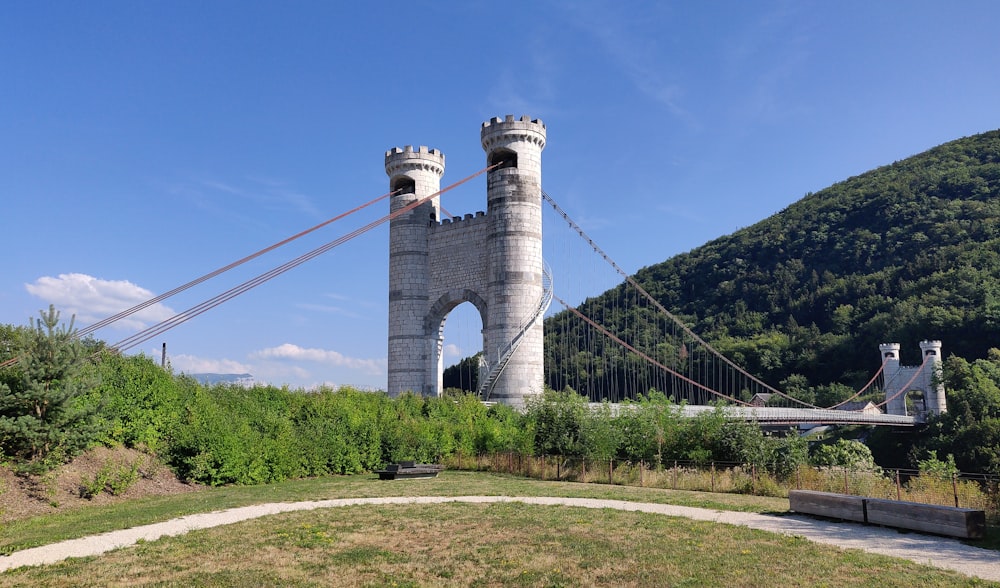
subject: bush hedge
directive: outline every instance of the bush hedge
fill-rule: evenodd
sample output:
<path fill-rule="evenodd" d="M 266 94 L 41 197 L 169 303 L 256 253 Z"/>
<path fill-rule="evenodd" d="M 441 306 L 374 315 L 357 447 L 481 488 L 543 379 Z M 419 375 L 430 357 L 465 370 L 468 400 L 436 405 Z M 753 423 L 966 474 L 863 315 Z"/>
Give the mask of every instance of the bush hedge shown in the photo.
<path fill-rule="evenodd" d="M 396 398 L 349 388 L 303 391 L 271 386 L 203 385 L 188 376 L 171 374 L 147 356 L 124 356 L 105 350 L 87 365 L 84 376 L 98 383 L 80 401 L 97 411 L 97 428 L 90 443 L 138 448 L 160 455 L 181 477 L 209 485 L 269 483 L 291 478 L 370 471 L 388 463 L 400 461 L 436 462 L 455 455 L 469 456 L 511 451 L 527 455 L 558 455 L 591 459 L 622 459 L 656 465 L 679 460 L 708 461 L 737 461 L 765 468 L 780 464 L 789 472 L 806 459 L 800 440 L 765 437 L 756 425 L 727 421 L 719 411 L 688 419 L 664 395 L 653 392 L 635 402 L 622 404 L 613 414 L 611 405 L 589 406 L 584 398 L 571 390 L 549 391 L 530 401 L 522 413 L 503 405 L 487 406 L 471 395 L 428 398 L 408 393 Z"/>

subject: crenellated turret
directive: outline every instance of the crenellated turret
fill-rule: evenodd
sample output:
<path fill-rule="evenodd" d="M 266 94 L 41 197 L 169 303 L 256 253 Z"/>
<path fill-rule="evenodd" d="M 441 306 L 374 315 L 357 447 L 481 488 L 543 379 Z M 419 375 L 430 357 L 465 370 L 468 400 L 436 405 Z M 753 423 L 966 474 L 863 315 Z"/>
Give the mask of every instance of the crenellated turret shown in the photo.
<path fill-rule="evenodd" d="M 488 217 L 490 221 L 488 278 L 490 287 L 490 303 L 491 320 L 486 335 L 485 359 L 490 364 L 497 362 L 513 339 L 523 336 L 518 349 L 494 385 L 490 398 L 512 405 L 522 405 L 526 396 L 542 392 L 544 380 L 542 320 L 525 325 L 533 315 L 543 292 L 541 165 L 541 154 L 546 142 L 546 126 L 540 121 L 525 116 L 518 120 L 508 115 L 504 120 L 495 117 L 481 126 L 481 140 L 489 165 L 500 165 L 488 173 L 487 186 Z M 528 333 L 520 333 L 528 326 Z"/>
<path fill-rule="evenodd" d="M 390 179 L 390 212 L 398 215 L 390 220 L 389 278 L 388 393 L 394 396 L 406 391 L 424 394 L 433 392 L 426 376 L 431 352 L 422 325 L 427 306 L 429 281 L 428 236 L 428 225 L 439 218 L 440 205 L 438 195 L 399 215 L 401 210 L 440 191 L 440 179 L 444 172 L 445 158 L 440 151 L 422 146 L 415 150 L 410 146 L 392 149 L 385 152 L 385 170 Z"/>
<path fill-rule="evenodd" d="M 946 395 L 941 373 L 941 357 L 942 343 L 938 341 L 921 341 L 920 345 L 921 353 L 921 366 L 903 366 L 900 362 L 900 343 L 884 343 L 879 345 L 880 356 L 884 364 L 883 376 L 886 400 L 886 413 L 894 415 L 907 415 L 911 412 L 907 406 L 907 397 L 912 391 L 922 393 L 922 404 L 915 407 L 917 417 L 921 418 L 929 414 L 941 414 L 947 412 Z"/>
<path fill-rule="evenodd" d="M 549 299 L 543 296 L 541 196 L 541 154 L 546 142 L 546 127 L 540 120 L 508 116 L 483 123 L 480 136 L 490 170 L 487 177 L 487 211 L 441 220 L 438 195 L 445 158 L 439 151 L 425 147 L 394 148 L 385 152 L 385 167 L 393 193 L 390 208 L 395 217 L 390 222 L 389 329 L 388 393 L 393 396 L 409 390 L 426 395 L 441 394 L 443 330 L 446 317 L 458 305 L 468 301 L 478 309 L 483 325 L 483 352 L 493 369 L 489 378 L 490 399 L 517 406 L 523 405 L 525 396 L 543 391 L 542 315 Z M 427 198 L 404 214 L 399 211 Z"/>

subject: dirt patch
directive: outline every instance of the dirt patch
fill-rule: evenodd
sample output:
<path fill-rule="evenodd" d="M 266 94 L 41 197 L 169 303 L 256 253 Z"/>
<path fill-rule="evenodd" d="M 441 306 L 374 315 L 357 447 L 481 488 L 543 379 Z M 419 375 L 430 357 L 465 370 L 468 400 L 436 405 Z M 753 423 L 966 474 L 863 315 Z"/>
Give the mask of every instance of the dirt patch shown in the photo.
<path fill-rule="evenodd" d="M 0 466 L 0 523 L 68 510 L 84 506 L 116 503 L 147 496 L 164 495 L 195 491 L 200 488 L 177 479 L 171 470 L 154 456 L 132 449 L 99 447 L 88 451 L 53 471 L 41 476 L 17 476 L 9 468 Z M 107 487 L 98 488 L 100 478 L 108 478 L 120 493 L 114 496 Z M 88 498 L 93 490 L 99 490 Z"/>

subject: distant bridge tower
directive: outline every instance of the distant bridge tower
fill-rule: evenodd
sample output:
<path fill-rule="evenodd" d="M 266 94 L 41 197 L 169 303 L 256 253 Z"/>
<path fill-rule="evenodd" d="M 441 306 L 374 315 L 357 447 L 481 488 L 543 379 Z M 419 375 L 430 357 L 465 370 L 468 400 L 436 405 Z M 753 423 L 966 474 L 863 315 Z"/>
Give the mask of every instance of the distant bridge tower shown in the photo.
<path fill-rule="evenodd" d="M 927 414 L 939 414 L 947 412 L 945 387 L 941 378 L 942 346 L 941 341 L 925 341 L 920 342 L 922 366 L 901 366 L 899 357 L 900 343 L 886 343 L 879 346 L 880 353 L 885 365 L 884 374 L 886 398 L 890 399 L 886 406 L 886 414 L 899 415 L 907 415 L 906 399 L 911 390 L 923 392 L 923 405 L 916 416 Z M 909 383 L 908 390 L 900 392 Z"/>
<path fill-rule="evenodd" d="M 493 400 L 520 407 L 526 396 L 541 393 L 544 379 L 542 314 L 547 306 L 544 265 L 542 255 L 541 153 L 546 142 L 546 127 L 539 119 L 493 118 L 481 126 L 481 142 L 489 165 L 498 165 L 487 175 L 487 211 L 464 215 L 464 219 L 440 219 L 440 204 L 437 196 L 390 221 L 388 392 L 393 397 L 409 390 L 424 395 L 441 395 L 443 326 L 448 314 L 461 303 L 470 302 L 478 309 L 483 325 L 483 350 L 487 368 L 480 374 L 481 390 Z M 385 167 L 391 190 L 400 192 L 391 197 L 390 210 L 395 212 L 438 191 L 444 170 L 444 156 L 435 149 L 406 147 L 385 152 Z"/>

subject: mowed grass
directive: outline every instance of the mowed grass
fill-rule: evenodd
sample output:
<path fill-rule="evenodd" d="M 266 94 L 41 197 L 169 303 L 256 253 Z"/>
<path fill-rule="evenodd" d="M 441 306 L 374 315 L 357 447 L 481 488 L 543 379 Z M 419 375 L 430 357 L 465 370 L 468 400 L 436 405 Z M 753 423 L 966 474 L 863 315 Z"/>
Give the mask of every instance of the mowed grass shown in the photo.
<path fill-rule="evenodd" d="M 994 585 L 898 559 L 816 545 L 807 541 L 742 528 L 641 513 L 518 504 L 451 504 L 431 505 L 365 505 L 282 514 L 138 545 L 96 557 L 70 560 L 56 565 L 15 570 L 0 575 L 0 587 L 9 586 L 536 586 L 630 585 L 635 586 L 957 586 Z M 786 499 L 588 484 L 546 482 L 482 473 L 447 471 L 436 479 L 379 481 L 371 475 L 300 480 L 270 486 L 221 488 L 102 507 L 87 507 L 64 513 L 15 522 L 0 533 L 0 543 L 7 551 L 191 514 L 253 504 L 350 497 L 445 495 L 561 496 L 628 500 L 755 512 L 783 512 L 789 507 Z"/>
<path fill-rule="evenodd" d="M 398 496 L 454 496 L 467 495 L 554 496 L 616 499 L 749 512 L 783 512 L 788 510 L 788 499 L 594 484 L 542 481 L 482 472 L 446 471 L 436 478 L 392 481 L 379 481 L 375 475 L 337 476 L 291 481 L 271 485 L 207 488 L 198 492 L 140 499 L 114 505 L 87 507 L 13 522 L 0 529 L 0 554 L 70 539 L 167 520 L 186 515 L 270 502 L 289 502 L 343 498 Z"/>
<path fill-rule="evenodd" d="M 641 513 L 518 504 L 451 504 L 432 505 L 356 506 L 286 514 L 200 531 L 120 550 L 99 557 L 79 559 L 48 567 L 20 569 L 0 575 L 0 586 L 582 586 L 595 585 L 632 586 L 970 586 L 987 585 L 955 574 L 887 557 L 820 546 L 801 539 L 730 526 Z"/>

